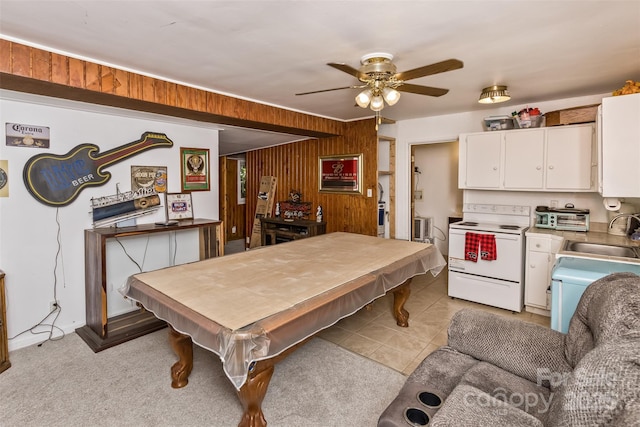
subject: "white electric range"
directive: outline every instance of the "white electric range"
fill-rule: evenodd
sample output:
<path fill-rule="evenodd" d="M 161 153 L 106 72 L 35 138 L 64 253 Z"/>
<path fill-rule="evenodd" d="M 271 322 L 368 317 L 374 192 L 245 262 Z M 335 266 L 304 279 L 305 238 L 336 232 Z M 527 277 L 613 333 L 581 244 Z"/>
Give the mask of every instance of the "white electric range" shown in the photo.
<path fill-rule="evenodd" d="M 448 294 L 450 296 L 518 312 L 523 309 L 525 239 L 524 235 L 530 224 L 531 207 L 527 206 L 476 204 L 465 204 L 463 208 L 463 220 L 449 225 Z M 494 259 L 484 259 L 479 254 L 488 252 L 494 255 Z M 486 243 L 479 243 L 478 239 L 492 243 L 491 249 L 481 247 Z"/>

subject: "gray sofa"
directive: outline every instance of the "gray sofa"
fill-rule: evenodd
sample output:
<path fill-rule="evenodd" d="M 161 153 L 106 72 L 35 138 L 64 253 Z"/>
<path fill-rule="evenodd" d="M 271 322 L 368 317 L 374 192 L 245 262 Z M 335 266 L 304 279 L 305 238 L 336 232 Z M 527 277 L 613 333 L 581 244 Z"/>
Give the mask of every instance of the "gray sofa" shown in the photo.
<path fill-rule="evenodd" d="M 377 427 L 443 426 L 640 426 L 640 277 L 630 273 L 617 273 L 604 277 L 587 287 L 572 318 L 566 335 L 542 326 L 478 310 L 464 309 L 455 314 L 448 329 L 448 344 L 428 355 L 409 377 L 397 397 L 380 416 Z"/>

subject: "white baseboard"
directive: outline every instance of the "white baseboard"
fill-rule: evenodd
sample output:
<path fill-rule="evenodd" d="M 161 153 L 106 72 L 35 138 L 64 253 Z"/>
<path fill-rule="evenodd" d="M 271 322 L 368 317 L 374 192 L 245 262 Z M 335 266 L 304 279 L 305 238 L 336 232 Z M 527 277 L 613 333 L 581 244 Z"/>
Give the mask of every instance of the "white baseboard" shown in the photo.
<path fill-rule="evenodd" d="M 44 333 L 32 334 L 34 333 L 27 332 L 13 339 L 8 341 L 8 349 L 10 353 L 13 351 L 33 345 L 39 344 L 45 341 L 49 338 L 49 333 L 45 327 L 39 327 L 36 331 L 45 331 Z M 55 339 L 61 337 L 63 333 L 68 334 L 74 333 L 77 328 L 84 326 L 84 324 L 74 323 L 62 326 L 56 325 L 50 338 Z"/>

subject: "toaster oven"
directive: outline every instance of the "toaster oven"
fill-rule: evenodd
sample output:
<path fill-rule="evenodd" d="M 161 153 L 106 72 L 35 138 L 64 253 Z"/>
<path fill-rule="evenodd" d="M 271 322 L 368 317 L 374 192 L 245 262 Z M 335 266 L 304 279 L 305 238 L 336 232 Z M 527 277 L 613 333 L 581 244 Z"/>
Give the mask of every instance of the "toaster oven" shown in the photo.
<path fill-rule="evenodd" d="M 569 231 L 589 231 L 589 218 L 590 214 L 588 209 L 562 208 L 549 208 L 538 206 L 535 212 L 536 218 L 535 227 L 558 230 Z"/>

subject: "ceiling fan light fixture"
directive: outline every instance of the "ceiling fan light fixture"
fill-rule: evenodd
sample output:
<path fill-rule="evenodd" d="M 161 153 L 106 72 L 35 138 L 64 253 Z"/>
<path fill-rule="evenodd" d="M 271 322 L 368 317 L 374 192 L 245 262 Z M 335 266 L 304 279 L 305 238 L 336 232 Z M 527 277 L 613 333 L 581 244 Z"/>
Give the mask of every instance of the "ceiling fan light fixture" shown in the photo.
<path fill-rule="evenodd" d="M 393 106 L 394 105 L 399 101 L 400 97 L 400 92 L 394 89 L 387 87 L 385 87 L 382 91 L 382 96 L 389 106 Z"/>
<path fill-rule="evenodd" d="M 484 104 L 490 104 L 504 102 L 510 100 L 511 98 L 506 86 L 502 85 L 492 85 L 494 86 L 487 87 L 483 89 L 478 102 Z"/>
<path fill-rule="evenodd" d="M 380 95 L 375 95 L 371 100 L 370 106 L 371 110 L 376 111 L 381 111 L 384 107 L 384 100 L 382 96 Z"/>
<path fill-rule="evenodd" d="M 362 108 L 367 108 L 370 102 L 372 97 L 372 93 L 371 89 L 365 89 L 356 96 L 355 100 L 358 106 Z"/>

